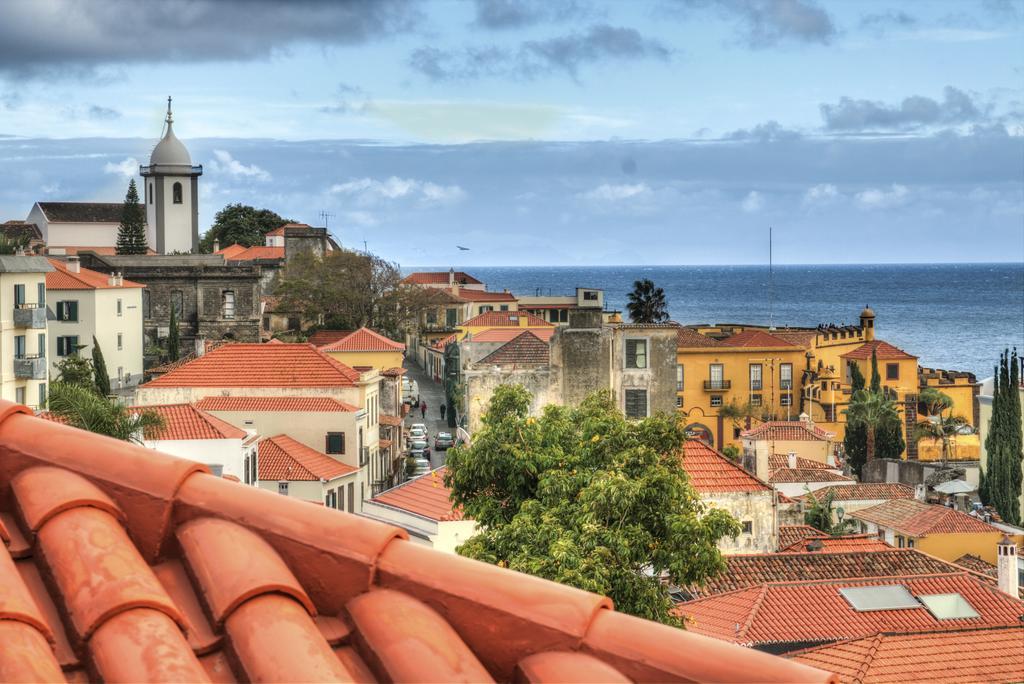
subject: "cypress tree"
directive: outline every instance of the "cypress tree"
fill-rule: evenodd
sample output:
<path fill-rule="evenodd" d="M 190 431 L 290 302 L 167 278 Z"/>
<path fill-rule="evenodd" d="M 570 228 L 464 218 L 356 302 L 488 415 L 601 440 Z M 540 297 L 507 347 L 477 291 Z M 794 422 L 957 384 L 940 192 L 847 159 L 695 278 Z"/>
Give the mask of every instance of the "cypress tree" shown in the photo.
<path fill-rule="evenodd" d="M 99 343 L 93 335 L 93 343 L 92 356 L 94 375 L 96 388 L 99 394 L 103 396 L 109 396 L 111 392 L 109 376 L 105 365 L 105 361 Z"/>
<path fill-rule="evenodd" d="M 981 493 L 983 502 L 994 507 L 1005 522 L 1016 525 L 1021 523 L 1021 507 L 1020 498 L 1024 474 L 1021 469 L 1024 458 L 1024 437 L 1021 426 L 1020 379 L 1020 362 L 1015 348 L 1012 355 L 1008 349 L 1002 353 L 994 380 L 992 411 L 985 446 L 988 457 Z"/>
<path fill-rule="evenodd" d="M 859 477 L 867 457 L 867 428 L 862 424 L 850 425 L 848 421 L 844 438 L 844 452 L 852 472 Z M 865 389 L 865 379 L 859 368 L 859 364 L 850 362 L 850 370 L 852 397 L 857 391 Z"/>
<path fill-rule="evenodd" d="M 878 369 L 877 355 L 875 350 L 873 348 L 871 359 L 871 379 L 870 390 L 874 393 L 879 393 L 882 391 L 881 382 L 881 378 Z"/>
<path fill-rule="evenodd" d="M 130 179 L 122 211 L 121 222 L 119 226 L 116 247 L 116 251 L 118 255 L 147 254 L 147 242 L 145 228 L 145 217 L 143 208 L 139 203 L 139 199 L 134 179 Z"/>
<path fill-rule="evenodd" d="M 175 308 L 172 304 L 169 326 L 169 331 L 167 345 L 167 349 L 169 361 L 177 361 L 180 357 L 180 338 L 179 327 Z"/>

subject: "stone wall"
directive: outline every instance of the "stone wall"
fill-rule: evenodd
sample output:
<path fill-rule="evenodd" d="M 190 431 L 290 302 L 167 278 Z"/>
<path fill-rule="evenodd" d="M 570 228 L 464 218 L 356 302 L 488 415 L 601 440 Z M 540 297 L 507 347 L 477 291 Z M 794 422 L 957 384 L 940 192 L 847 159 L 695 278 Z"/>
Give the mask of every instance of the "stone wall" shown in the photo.
<path fill-rule="evenodd" d="M 463 376 L 467 394 L 466 410 L 467 428 L 471 433 L 479 429 L 481 425 L 480 419 L 487 410 L 492 396 L 497 387 L 504 385 L 523 385 L 533 398 L 530 408 L 531 415 L 539 415 L 545 405 L 561 403 L 553 396 L 550 370 L 546 367 L 524 368 L 511 369 L 485 366 L 466 370 Z"/>
<path fill-rule="evenodd" d="M 725 554 L 754 553 L 771 553 L 777 550 L 777 521 L 773 501 L 773 491 L 759 491 L 757 492 L 726 492 L 702 496 L 702 500 L 709 505 L 726 511 L 742 524 L 745 520 L 751 524 L 751 531 L 748 535 L 742 533 L 735 539 L 726 537 L 718 542 L 719 549 Z"/>

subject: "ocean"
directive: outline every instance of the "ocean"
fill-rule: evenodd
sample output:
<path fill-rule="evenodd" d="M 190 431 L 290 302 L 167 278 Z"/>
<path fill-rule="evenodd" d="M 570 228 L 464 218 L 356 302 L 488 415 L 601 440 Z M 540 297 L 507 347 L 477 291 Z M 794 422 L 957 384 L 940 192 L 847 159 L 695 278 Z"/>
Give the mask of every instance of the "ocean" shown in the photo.
<path fill-rule="evenodd" d="M 876 336 L 917 356 L 922 366 L 971 371 L 981 379 L 989 377 L 1002 349 L 1015 346 L 1024 351 L 1024 264 L 995 264 L 831 265 L 785 265 L 774 267 L 774 324 L 778 326 L 815 326 L 820 323 L 857 324 L 860 309 L 869 304 L 876 313 Z M 581 267 L 458 267 L 485 282 L 490 290 L 507 289 L 519 295 L 574 293 L 576 287 L 603 288 L 607 307 L 625 312 L 627 296 L 635 279 L 648 278 L 665 291 L 671 318 L 682 323 L 769 323 L 768 270 L 767 266 L 603 266 Z M 402 270 L 448 270 L 448 267 L 419 267 Z"/>

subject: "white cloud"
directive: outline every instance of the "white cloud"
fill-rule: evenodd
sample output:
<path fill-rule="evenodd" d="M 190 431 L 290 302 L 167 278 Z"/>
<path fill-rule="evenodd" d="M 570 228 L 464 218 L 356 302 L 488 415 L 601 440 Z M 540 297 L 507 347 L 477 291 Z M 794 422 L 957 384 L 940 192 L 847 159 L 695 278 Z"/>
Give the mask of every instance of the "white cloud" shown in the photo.
<path fill-rule="evenodd" d="M 111 174 L 120 175 L 126 178 L 132 178 L 137 174 L 139 167 L 139 163 L 137 159 L 133 157 L 128 157 L 117 163 L 106 163 L 103 169 L 104 173 Z"/>
<path fill-rule="evenodd" d="M 214 158 L 209 164 L 211 170 L 229 175 L 229 176 L 239 178 L 251 178 L 262 181 L 266 181 L 271 179 L 271 175 L 265 170 L 255 164 L 246 166 L 232 157 L 230 153 L 224 150 L 213 150 Z"/>
<path fill-rule="evenodd" d="M 835 184 L 823 183 L 814 186 L 807 190 L 803 198 L 803 203 L 805 206 L 830 204 L 841 196 Z"/>
<path fill-rule="evenodd" d="M 895 207 L 904 204 L 907 200 L 910 192 L 906 186 L 898 184 L 893 184 L 889 190 L 877 188 L 870 188 L 859 193 L 856 196 L 857 201 L 862 208 L 871 210 L 876 209 L 883 209 Z"/>
<path fill-rule="evenodd" d="M 352 224 L 364 227 L 371 227 L 376 226 L 379 222 L 374 215 L 369 212 L 363 211 L 352 211 L 343 213 L 343 218 Z"/>
<path fill-rule="evenodd" d="M 741 204 L 742 211 L 749 213 L 755 213 L 761 210 L 764 205 L 764 200 L 762 195 L 756 191 L 751 191 L 744 199 Z"/>
<path fill-rule="evenodd" d="M 604 202 L 613 202 L 642 197 L 650 195 L 651 191 L 650 187 L 644 183 L 636 184 L 621 184 L 617 185 L 607 184 L 603 184 L 581 195 L 585 199 Z"/>
<path fill-rule="evenodd" d="M 426 181 L 392 176 L 382 181 L 370 178 L 363 178 L 332 185 L 329 189 L 330 193 L 351 196 L 357 203 L 365 206 L 374 205 L 386 200 L 410 199 L 419 201 L 424 204 L 453 204 L 467 197 L 465 191 L 458 185 L 441 185 Z"/>

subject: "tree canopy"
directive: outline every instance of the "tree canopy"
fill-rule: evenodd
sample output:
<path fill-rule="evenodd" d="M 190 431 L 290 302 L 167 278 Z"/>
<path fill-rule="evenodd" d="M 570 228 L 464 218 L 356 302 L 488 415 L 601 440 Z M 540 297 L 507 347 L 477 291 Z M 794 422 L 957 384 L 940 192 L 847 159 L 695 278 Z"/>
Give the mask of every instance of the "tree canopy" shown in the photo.
<path fill-rule="evenodd" d="M 148 410 L 133 412 L 119 402 L 97 394 L 95 388 L 63 382 L 53 382 L 49 390 L 48 407 L 51 413 L 61 418 L 68 424 L 74 427 L 126 441 L 141 442 L 143 432 L 148 429 L 161 428 L 165 423 L 160 415 Z"/>
<path fill-rule="evenodd" d="M 134 179 L 130 179 L 122 210 L 122 215 L 118 230 L 116 249 L 117 254 L 122 255 L 147 254 L 148 246 L 145 227 L 145 212 L 143 206 L 139 204 L 139 197 Z"/>
<path fill-rule="evenodd" d="M 1023 523 L 1020 498 L 1022 494 L 1024 453 L 1024 438 L 1022 434 L 1020 390 L 1021 372 L 1018 354 L 1015 348 L 1012 353 L 1008 350 L 1001 355 L 999 364 L 995 370 L 991 417 L 985 443 L 987 460 L 979 490 L 983 502 L 994 507 L 1005 522 L 1016 525 Z"/>
<path fill-rule="evenodd" d="M 236 243 L 246 247 L 264 244 L 266 233 L 292 221 L 284 218 L 273 211 L 236 203 L 228 205 L 216 213 L 213 224 L 200 240 L 200 251 L 204 253 L 212 253 L 214 240 L 219 240 L 221 249 Z"/>
<path fill-rule="evenodd" d="M 402 276 L 398 265 L 372 254 L 341 249 L 332 251 L 322 257 L 303 252 L 291 260 L 280 275 L 275 293 L 281 298 L 277 310 L 300 314 L 305 320 L 320 321 L 328 328 L 355 329 L 365 326 L 395 339 L 400 339 L 406 328 L 417 320 L 421 311 L 436 302 L 441 293 L 437 290 L 402 283 Z"/>
<path fill-rule="evenodd" d="M 725 511 L 705 506 L 689 483 L 681 462 L 685 432 L 675 416 L 659 415 L 640 421 L 627 421 L 606 392 L 592 395 L 575 408 L 548 405 L 538 419 L 529 415 L 531 396 L 522 386 L 498 386 L 470 446 L 449 450 L 445 483 L 451 488 L 451 500 L 480 525 L 482 531 L 458 548 L 460 554 L 609 596 L 621 611 L 670 624 L 680 624 L 670 611 L 672 603 L 661 577 L 680 585 L 700 582 L 725 568 L 716 542 L 739 533 L 739 524 Z"/>
<path fill-rule="evenodd" d="M 632 323 L 645 324 L 661 323 L 669 320 L 665 295 L 663 288 L 656 287 L 650 279 L 642 279 L 634 282 L 634 288 L 628 295 L 627 311 Z"/>
<path fill-rule="evenodd" d="M 111 387 L 108 373 L 100 346 L 95 336 L 93 336 L 92 362 L 93 366 L 95 387 L 99 394 L 106 396 L 111 395 Z"/>

